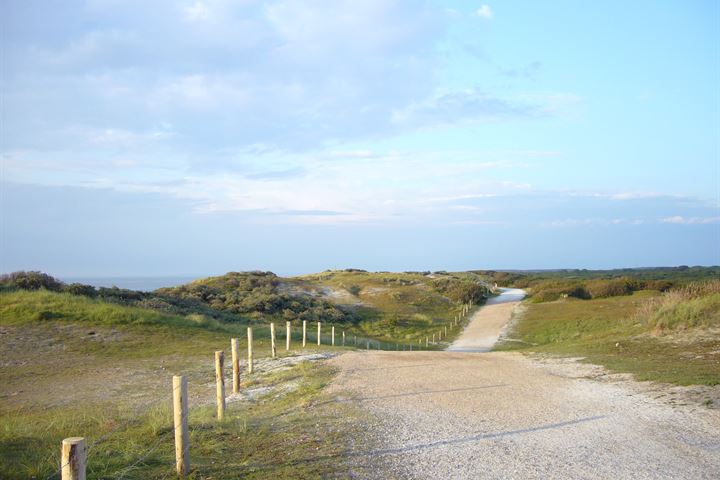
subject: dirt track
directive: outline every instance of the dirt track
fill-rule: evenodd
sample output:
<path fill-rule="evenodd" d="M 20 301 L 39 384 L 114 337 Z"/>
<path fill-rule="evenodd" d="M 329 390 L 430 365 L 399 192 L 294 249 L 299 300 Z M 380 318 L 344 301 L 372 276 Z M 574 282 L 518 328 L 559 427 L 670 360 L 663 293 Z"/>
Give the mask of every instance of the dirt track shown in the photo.
<path fill-rule="evenodd" d="M 354 473 L 360 478 L 466 479 L 487 478 L 684 478 L 691 479 L 720 478 L 720 412 L 697 406 L 671 406 L 633 389 L 628 382 L 606 383 L 580 378 L 572 378 L 515 353 L 415 352 L 371 352 L 350 352 L 331 361 L 342 369 L 333 388 L 338 392 L 352 392 L 355 401 L 368 412 L 368 437 L 357 442 L 351 456 L 358 465 L 371 465 Z M 498 330 L 497 313 L 501 311 L 508 317 L 511 309 L 507 304 L 483 308 L 473 319 L 473 323 L 489 322 L 493 331 Z M 488 329 L 474 325 L 466 330 L 464 341 L 474 332 L 486 340 Z"/>

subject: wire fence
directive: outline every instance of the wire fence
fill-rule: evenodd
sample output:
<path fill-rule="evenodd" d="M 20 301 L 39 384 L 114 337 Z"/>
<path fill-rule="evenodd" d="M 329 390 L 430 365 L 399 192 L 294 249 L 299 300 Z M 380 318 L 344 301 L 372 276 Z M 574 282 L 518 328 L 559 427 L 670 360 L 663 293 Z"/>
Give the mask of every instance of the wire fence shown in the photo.
<path fill-rule="evenodd" d="M 352 348 L 360 350 L 412 351 L 435 350 L 447 344 L 449 338 L 463 328 L 467 320 L 471 306 L 462 304 L 452 321 L 433 326 L 432 332 L 406 342 L 391 342 L 358 335 L 331 324 L 326 325 L 321 322 L 313 322 L 312 329 L 310 323 L 305 321 L 301 332 L 296 326 L 290 329 L 289 342 L 287 328 L 277 330 L 278 335 L 262 343 L 271 347 L 270 363 L 276 356 L 278 342 L 288 350 L 297 351 L 297 343 L 301 341 L 303 350 L 325 346 Z M 83 437 L 73 437 L 63 440 L 60 467 L 44 479 L 76 480 L 85 478 L 87 465 L 97 447 L 125 429 L 142 423 L 147 415 L 155 408 L 166 403 L 173 406 L 176 419 L 178 414 L 178 389 L 190 382 L 209 383 L 209 371 L 201 371 L 182 376 L 184 380 L 171 389 L 171 393 L 134 409 L 127 419 L 122 421 L 87 445 Z M 178 443 L 179 436 L 188 439 L 197 426 L 181 425 L 182 432 L 177 430 L 177 425 L 173 424 L 172 428 L 158 436 L 142 454 L 128 465 L 102 478 L 122 479 L 139 468 L 173 435 Z M 216 355 L 215 379 L 217 386 L 218 417 L 222 418 L 225 407 L 225 383 L 240 382 L 240 371 L 233 367 L 231 382 L 226 382 L 224 354 Z M 176 471 L 168 467 L 164 479 L 176 473 L 184 477 L 188 472 L 179 467 L 187 458 L 191 446 L 188 440 L 182 447 L 176 448 Z M 250 373 L 255 362 L 252 356 L 254 345 L 251 328 L 249 328 L 247 342 L 248 359 L 243 362 L 246 373 Z M 235 360 L 240 354 L 237 339 L 233 339 L 231 348 Z M 188 406 L 188 398 L 183 398 L 180 403 Z M 188 395 L 186 389 L 180 395 Z M 271 331 L 276 331 L 273 324 Z M 296 348 L 292 349 L 293 341 Z"/>

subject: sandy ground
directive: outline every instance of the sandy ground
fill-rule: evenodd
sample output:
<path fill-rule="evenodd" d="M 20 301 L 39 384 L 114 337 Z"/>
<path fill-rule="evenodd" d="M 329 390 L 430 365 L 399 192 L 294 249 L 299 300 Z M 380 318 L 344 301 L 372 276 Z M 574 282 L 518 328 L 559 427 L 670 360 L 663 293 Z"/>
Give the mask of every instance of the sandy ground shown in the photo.
<path fill-rule="evenodd" d="M 349 352 L 330 361 L 341 369 L 333 388 L 339 394 L 351 392 L 346 401 L 355 402 L 367 411 L 367 437 L 358 440 L 349 454 L 359 468 L 350 475 L 359 478 L 460 479 L 493 478 L 651 479 L 662 478 L 701 479 L 720 479 L 720 411 L 700 406 L 671 405 L 632 387 L 634 382 L 602 382 L 569 374 L 516 353 L 438 352 L 369 352 Z M 475 314 L 458 348 L 486 348 L 487 342 L 499 332 L 512 310 L 512 303 L 485 307 Z"/>
<path fill-rule="evenodd" d="M 486 305 L 475 312 L 468 325 L 457 340 L 449 346 L 448 351 L 480 352 L 488 352 L 498 339 L 513 310 L 524 297 L 525 291 L 518 289 L 502 289 L 501 295 L 489 299 Z"/>

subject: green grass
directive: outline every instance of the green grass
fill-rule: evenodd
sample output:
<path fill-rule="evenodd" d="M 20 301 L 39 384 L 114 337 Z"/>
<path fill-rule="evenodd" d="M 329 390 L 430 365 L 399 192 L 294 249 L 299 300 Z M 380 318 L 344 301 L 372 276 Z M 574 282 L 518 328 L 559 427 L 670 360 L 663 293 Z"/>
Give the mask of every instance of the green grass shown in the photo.
<path fill-rule="evenodd" d="M 699 384 L 708 385 L 720 385 L 720 356 L 718 352 L 719 338 L 717 329 L 720 325 L 717 313 L 720 309 L 720 295 L 694 299 L 686 299 L 671 306 L 667 304 L 660 313 L 647 305 L 662 302 L 658 292 L 641 291 L 632 295 L 590 300 L 569 299 L 546 303 L 525 303 L 527 309 L 517 320 L 511 336 L 515 341 L 506 341 L 498 346 L 497 350 L 516 350 L 584 357 L 585 361 L 606 366 L 612 371 L 632 373 L 638 380 L 650 380 L 683 385 Z"/>
<path fill-rule="evenodd" d="M 215 405 L 205 403 L 191 408 L 189 417 L 191 472 L 190 478 L 258 479 L 277 478 L 324 478 L 342 472 L 347 436 L 353 433 L 352 421 L 357 415 L 349 406 L 332 402 L 323 389 L 335 373 L 329 366 L 305 362 L 278 375 L 255 379 L 253 386 L 276 385 L 291 381 L 300 382 L 297 389 L 285 394 L 275 389 L 255 402 L 229 403 L 225 420 L 219 423 L 215 417 Z M 171 402 L 168 394 L 166 400 L 137 417 L 130 410 L 112 409 L 105 405 L 80 405 L 47 411 L 26 411 L 0 419 L 0 477 L 9 479 L 42 478 L 52 474 L 59 464 L 59 448 L 61 440 L 70 435 L 84 435 L 91 446 L 88 461 L 88 478 L 116 478 L 121 472 L 126 479 L 173 477 L 174 461 Z M 131 420 L 127 427 L 122 423 Z"/>
<path fill-rule="evenodd" d="M 321 362 L 306 363 L 284 370 L 242 375 L 242 389 L 268 387 L 270 391 L 253 400 L 228 404 L 227 419 L 220 424 L 215 420 L 213 351 L 224 349 L 228 358 L 230 338 L 236 336 L 244 340 L 245 325 L 224 323 L 196 317 L 171 315 L 66 294 L 43 291 L 27 292 L 0 292 L 0 478 L 44 478 L 58 469 L 60 440 L 70 436 L 85 436 L 90 444 L 108 433 L 108 438 L 92 448 L 88 469 L 89 478 L 114 478 L 156 445 L 155 450 L 122 478 L 140 479 L 172 476 L 174 457 L 170 405 L 170 386 L 172 374 L 183 374 L 189 377 L 192 478 L 322 478 L 335 475 L 343 466 L 341 456 L 352 428 L 343 421 L 355 415 L 348 405 L 331 402 L 324 388 L 335 373 Z M 255 329 L 255 358 L 271 369 L 267 327 Z M 284 341 L 278 341 L 279 355 L 285 356 Z M 308 353 L 319 349 L 310 343 Z M 246 346 L 241 342 L 243 359 Z M 288 384 L 298 388 L 287 391 Z M 324 345 L 322 351 L 334 350 Z M 229 375 L 229 358 L 225 364 Z"/>
<path fill-rule="evenodd" d="M 357 303 L 353 306 L 358 321 L 346 327 L 349 334 L 372 338 L 385 343 L 390 347 L 397 343 L 416 346 L 420 343 L 424 347 L 426 338 L 438 333 L 445 325 L 450 326 L 455 316 L 459 312 L 462 306 L 431 287 L 432 278 L 419 273 L 404 273 L 330 271 L 298 277 L 288 280 L 298 288 L 308 291 L 319 287 L 331 288 L 337 291 L 347 293 L 345 301 Z M 447 275 L 460 279 L 480 281 L 483 277 L 470 273 L 453 273 Z M 450 328 L 446 341 L 451 341 L 462 331 L 461 327 Z M 444 343 L 432 348 L 444 348 Z"/>

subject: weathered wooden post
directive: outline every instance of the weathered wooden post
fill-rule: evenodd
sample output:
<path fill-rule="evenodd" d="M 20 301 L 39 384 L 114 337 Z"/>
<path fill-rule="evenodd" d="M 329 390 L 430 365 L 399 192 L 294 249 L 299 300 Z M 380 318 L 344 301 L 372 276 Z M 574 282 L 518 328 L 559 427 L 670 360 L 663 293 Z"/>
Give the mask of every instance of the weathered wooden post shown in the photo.
<path fill-rule="evenodd" d="M 287 320 L 286 325 L 286 351 L 290 351 L 291 341 L 291 322 Z"/>
<path fill-rule="evenodd" d="M 444 326 L 444 336 L 447 336 L 447 326 Z"/>
<path fill-rule="evenodd" d="M 425 346 L 428 347 L 429 345 L 429 339 L 427 335 L 425 341 Z"/>
<path fill-rule="evenodd" d="M 354 346 L 358 347 L 357 346 L 357 337 L 358 336 L 354 335 Z"/>
<path fill-rule="evenodd" d="M 247 327 L 247 340 L 248 362 L 248 373 L 253 373 L 253 332 L 252 327 Z"/>
<path fill-rule="evenodd" d="M 321 344 L 321 322 L 317 322 L 317 345 L 320 346 Z"/>
<path fill-rule="evenodd" d="M 342 345 L 344 348 L 346 341 L 346 335 L 344 329 L 342 332 Z"/>
<path fill-rule="evenodd" d="M 189 442 L 188 419 L 188 397 L 187 378 L 184 376 L 173 376 L 173 396 L 174 418 L 175 451 L 176 455 L 176 470 L 178 475 L 185 478 L 189 472 L 190 463 L 189 458 Z"/>
<path fill-rule="evenodd" d="M 71 437 L 63 440 L 61 446 L 61 480 L 86 480 L 86 457 L 87 451 L 85 438 L 81 437 Z"/>
<path fill-rule="evenodd" d="M 335 328 L 334 324 L 331 328 L 331 345 L 334 346 L 335 344 Z"/>
<path fill-rule="evenodd" d="M 272 358 L 276 358 L 276 342 L 275 327 L 275 323 L 271 322 L 270 326 L 271 342 L 271 354 Z"/>
<path fill-rule="evenodd" d="M 435 334 L 433 334 L 432 337 L 432 343 L 435 344 Z"/>
<path fill-rule="evenodd" d="M 304 349 L 306 347 L 307 337 L 307 321 L 305 320 L 303 320 L 302 325 L 302 345 Z"/>
<path fill-rule="evenodd" d="M 231 341 L 232 370 L 233 386 L 233 393 L 239 393 L 240 387 L 240 371 L 239 348 L 239 342 L 237 338 L 232 338 Z"/>
<path fill-rule="evenodd" d="M 370 341 L 368 340 L 367 339 L 366 350 L 369 350 L 370 348 Z"/>
<path fill-rule="evenodd" d="M 223 420 L 225 411 L 225 392 L 224 369 L 224 351 L 215 351 L 215 366 L 216 388 L 217 414 L 218 420 Z"/>

